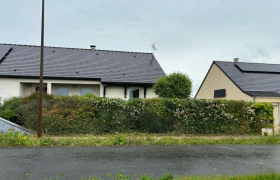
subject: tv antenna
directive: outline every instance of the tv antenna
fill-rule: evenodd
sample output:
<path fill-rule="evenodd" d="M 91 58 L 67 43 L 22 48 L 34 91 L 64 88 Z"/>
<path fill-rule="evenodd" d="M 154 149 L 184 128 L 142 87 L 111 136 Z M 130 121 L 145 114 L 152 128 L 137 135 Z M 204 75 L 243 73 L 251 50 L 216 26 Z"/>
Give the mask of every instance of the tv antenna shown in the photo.
<path fill-rule="evenodd" d="M 151 44 L 153 51 L 153 55 L 155 55 L 155 51 L 157 51 L 156 46 L 155 48 L 155 43 L 153 43 Z"/>

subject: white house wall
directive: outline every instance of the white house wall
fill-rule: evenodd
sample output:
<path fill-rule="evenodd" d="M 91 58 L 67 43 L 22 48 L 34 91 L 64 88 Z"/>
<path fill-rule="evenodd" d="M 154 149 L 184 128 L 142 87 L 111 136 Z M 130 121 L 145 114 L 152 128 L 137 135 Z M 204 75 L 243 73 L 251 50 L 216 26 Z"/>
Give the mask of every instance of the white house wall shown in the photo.
<path fill-rule="evenodd" d="M 4 100 L 13 97 L 25 96 L 35 91 L 35 88 L 39 86 L 39 80 L 37 79 L 28 79 L 6 78 L 0 78 L 0 95 L 1 101 L 0 99 L 1 104 L 3 104 Z M 65 85 L 71 87 L 73 86 L 71 85 L 77 85 L 77 89 L 73 90 L 69 88 L 69 94 L 72 95 L 80 95 L 80 90 L 83 88 L 93 88 L 93 92 L 96 96 L 100 96 L 100 88 L 101 82 L 99 81 L 94 81 L 72 80 L 53 80 L 45 79 L 44 82 L 44 87 L 48 87 L 48 91 L 55 94 L 56 91 L 58 87 L 56 84 L 60 84 L 61 86 Z M 27 88 L 27 84 L 31 84 L 32 86 L 31 88 Z"/>
<path fill-rule="evenodd" d="M 124 99 L 124 87 L 120 86 L 107 86 L 106 89 L 106 97 L 110 97 Z"/>
<path fill-rule="evenodd" d="M 147 89 L 146 96 L 148 98 L 156 98 L 159 96 L 154 93 L 154 89 L 152 87 L 148 87 Z"/>
<path fill-rule="evenodd" d="M 0 102 L 1 104 L 5 101 L 3 100 L 11 97 L 18 96 L 19 96 L 20 90 L 21 90 L 20 87 L 20 81 L 18 79 L 14 79 L 0 78 L 0 98 L 1 98 Z"/>
<path fill-rule="evenodd" d="M 20 91 L 19 95 L 23 97 L 30 95 L 30 94 L 35 92 L 36 91 L 36 87 L 39 87 L 39 83 L 31 83 L 31 86 L 32 87 L 27 87 L 27 84 L 30 84 L 30 83 L 20 83 Z M 43 87 L 47 87 L 47 83 L 43 83 Z"/>
<path fill-rule="evenodd" d="M 106 88 L 106 97 L 111 97 L 115 98 L 126 99 L 126 100 L 130 98 L 129 95 L 130 89 L 139 89 L 140 91 L 140 98 L 144 98 L 144 89 L 145 88 L 136 86 L 130 87 L 127 88 L 127 98 L 124 98 L 124 87 L 122 86 L 112 86 L 108 85 Z M 148 86 L 146 94 L 146 98 L 152 98 L 159 97 L 153 92 L 153 88 Z"/>
<path fill-rule="evenodd" d="M 35 87 L 39 87 L 39 80 L 35 79 L 28 79 L 6 78 L 0 78 L 0 103 L 3 104 L 4 100 L 13 97 L 26 96 L 35 91 Z M 82 89 L 92 89 L 94 94 L 98 97 L 103 97 L 103 86 L 100 81 L 94 81 L 72 80 L 53 80 L 45 79 L 43 87 L 47 87 L 48 93 L 55 94 L 58 88 L 67 88 L 69 91 L 69 95 L 80 95 Z M 106 88 L 106 97 L 114 98 L 129 99 L 129 89 L 140 89 L 140 98 L 144 98 L 144 88 L 140 86 L 130 87 L 127 88 L 127 98 L 124 98 L 124 86 L 114 86 L 108 85 Z M 158 96 L 153 92 L 153 87 L 147 87 L 146 98 L 154 98 Z M 31 87 L 27 87 L 27 84 L 31 84 Z M 73 88 L 73 85 L 76 85 L 76 88 Z"/>

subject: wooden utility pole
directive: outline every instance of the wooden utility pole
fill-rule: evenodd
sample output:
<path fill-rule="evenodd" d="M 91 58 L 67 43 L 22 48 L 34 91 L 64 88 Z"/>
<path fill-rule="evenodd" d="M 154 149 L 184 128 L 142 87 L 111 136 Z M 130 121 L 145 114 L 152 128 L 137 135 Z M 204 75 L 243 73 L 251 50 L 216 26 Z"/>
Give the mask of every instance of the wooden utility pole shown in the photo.
<path fill-rule="evenodd" d="M 39 139 L 42 135 L 42 117 L 43 99 L 43 73 L 44 51 L 44 0 L 42 0 L 42 19 L 41 36 L 41 51 L 40 68 L 40 77 L 39 94 L 39 103 L 38 120 L 37 136 Z"/>

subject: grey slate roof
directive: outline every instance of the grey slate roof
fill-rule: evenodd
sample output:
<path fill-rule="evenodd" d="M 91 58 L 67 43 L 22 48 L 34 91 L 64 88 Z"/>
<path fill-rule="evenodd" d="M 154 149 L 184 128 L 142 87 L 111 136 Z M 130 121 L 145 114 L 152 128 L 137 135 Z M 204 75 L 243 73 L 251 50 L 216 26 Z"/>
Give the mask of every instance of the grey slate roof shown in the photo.
<path fill-rule="evenodd" d="M 11 46 L 1 45 L 0 43 L 0 63 L 4 60 L 7 54 L 8 54 L 12 47 Z"/>
<path fill-rule="evenodd" d="M 280 92 L 280 73 L 258 72 L 244 72 L 240 70 L 240 69 L 236 67 L 234 62 L 232 62 L 214 61 L 213 63 L 217 65 L 242 91 L 247 94 L 251 96 L 253 96 L 280 97 L 279 90 Z M 258 63 L 246 63 L 240 62 L 238 63 L 249 64 L 260 64 Z M 280 67 L 280 66 L 280 65 L 275 65 Z"/>
<path fill-rule="evenodd" d="M 66 48 L 55 47 L 44 47 L 44 77 L 78 79 L 101 79 L 102 82 L 127 83 L 154 83 L 159 78 L 166 75 L 163 70 L 155 58 L 152 53 L 123 52 L 121 51 L 94 50 L 88 49 Z M 40 46 L 33 46 L 8 44 L 0 44 L 2 46 L 12 46 L 12 50 L 5 60 L 0 65 L 0 77 L 6 76 L 9 77 L 26 77 L 24 78 L 39 76 L 40 54 Z"/>

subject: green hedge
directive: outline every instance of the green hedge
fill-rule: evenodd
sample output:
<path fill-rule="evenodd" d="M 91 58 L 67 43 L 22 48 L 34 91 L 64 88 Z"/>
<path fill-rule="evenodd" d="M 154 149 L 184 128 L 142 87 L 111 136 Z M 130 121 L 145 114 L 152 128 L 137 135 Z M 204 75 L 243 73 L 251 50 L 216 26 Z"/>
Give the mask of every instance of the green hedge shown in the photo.
<path fill-rule="evenodd" d="M 22 124 L 18 119 L 18 114 L 17 116 L 18 109 L 21 103 L 22 98 L 20 97 L 12 97 L 11 99 L 5 100 L 3 106 L 0 106 L 0 117 L 1 117 L 10 121 L 17 124 L 22 125 Z"/>
<path fill-rule="evenodd" d="M 257 103 L 241 101 L 225 100 L 208 100 L 186 99 L 167 99 L 163 98 L 126 100 L 105 98 L 86 96 L 45 96 L 43 106 L 43 132 L 56 135 L 71 134 L 96 134 L 135 131 L 151 133 L 163 133 L 172 132 L 188 134 L 260 134 L 262 128 L 267 126 L 273 122 L 273 105 L 270 103 Z M 37 125 L 38 102 L 35 95 L 30 95 L 35 98 L 27 97 L 23 98 L 24 102 L 19 105 L 17 112 L 18 120 L 28 128 L 36 131 Z"/>

